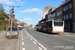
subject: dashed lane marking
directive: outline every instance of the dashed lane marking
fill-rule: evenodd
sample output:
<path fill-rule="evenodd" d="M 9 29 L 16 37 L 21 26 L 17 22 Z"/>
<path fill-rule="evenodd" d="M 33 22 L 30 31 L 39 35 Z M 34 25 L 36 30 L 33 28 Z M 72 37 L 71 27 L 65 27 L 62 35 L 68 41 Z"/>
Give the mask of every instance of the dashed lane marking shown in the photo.
<path fill-rule="evenodd" d="M 22 45 L 24 45 L 24 42 L 22 42 Z"/>
<path fill-rule="evenodd" d="M 33 39 L 35 40 L 33 41 L 39 42 L 34 38 L 27 32 L 26 32 L 28 35 L 29 36 Z"/>
<path fill-rule="evenodd" d="M 25 48 L 22 48 L 22 50 L 25 50 Z"/>
<path fill-rule="evenodd" d="M 42 50 L 42 48 L 40 47 L 37 48 L 40 50 Z"/>
<path fill-rule="evenodd" d="M 32 38 L 35 42 L 45 50 L 47 50 L 41 43 L 37 43 L 39 42 L 34 38 L 25 30 L 26 34 Z"/>
<path fill-rule="evenodd" d="M 35 43 L 37 42 L 33 41 L 34 44 L 37 44 Z"/>
<path fill-rule="evenodd" d="M 23 40 L 23 39 L 22 38 L 22 40 Z"/>
<path fill-rule="evenodd" d="M 31 38 L 30 38 L 31 40 L 33 39 Z"/>
<path fill-rule="evenodd" d="M 47 50 L 42 44 L 38 43 L 44 50 Z"/>

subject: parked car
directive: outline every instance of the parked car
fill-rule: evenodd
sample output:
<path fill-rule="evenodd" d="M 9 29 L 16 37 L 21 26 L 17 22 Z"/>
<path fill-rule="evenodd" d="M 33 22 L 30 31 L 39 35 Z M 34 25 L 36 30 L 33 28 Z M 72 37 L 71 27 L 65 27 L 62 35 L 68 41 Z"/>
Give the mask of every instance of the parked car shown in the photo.
<path fill-rule="evenodd" d="M 25 29 L 25 27 L 21 27 L 24 29 Z"/>
<path fill-rule="evenodd" d="M 19 33 L 19 31 L 17 27 L 12 27 L 12 35 L 18 35 Z M 11 28 L 9 27 L 6 33 L 7 37 L 9 35 L 11 35 Z"/>
<path fill-rule="evenodd" d="M 23 28 L 22 27 L 18 27 L 18 30 L 22 30 Z"/>

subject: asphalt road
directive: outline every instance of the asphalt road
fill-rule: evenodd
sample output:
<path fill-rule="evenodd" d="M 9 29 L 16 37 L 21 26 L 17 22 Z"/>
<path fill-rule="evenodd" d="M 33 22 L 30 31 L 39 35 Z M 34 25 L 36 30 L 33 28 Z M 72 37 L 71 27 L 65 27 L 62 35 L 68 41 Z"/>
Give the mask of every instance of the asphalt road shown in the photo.
<path fill-rule="evenodd" d="M 62 34 L 50 34 L 42 32 L 37 31 L 31 28 L 29 29 L 23 29 L 22 32 L 20 42 L 20 50 L 75 50 L 75 36 L 69 36 Z"/>

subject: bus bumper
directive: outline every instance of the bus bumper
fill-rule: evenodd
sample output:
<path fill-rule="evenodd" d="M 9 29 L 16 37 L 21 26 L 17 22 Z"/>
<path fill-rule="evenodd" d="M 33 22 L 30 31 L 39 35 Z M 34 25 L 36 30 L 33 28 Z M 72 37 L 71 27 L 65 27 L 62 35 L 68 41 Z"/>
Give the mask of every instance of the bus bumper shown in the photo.
<path fill-rule="evenodd" d="M 52 33 L 64 33 L 64 31 L 52 31 Z"/>

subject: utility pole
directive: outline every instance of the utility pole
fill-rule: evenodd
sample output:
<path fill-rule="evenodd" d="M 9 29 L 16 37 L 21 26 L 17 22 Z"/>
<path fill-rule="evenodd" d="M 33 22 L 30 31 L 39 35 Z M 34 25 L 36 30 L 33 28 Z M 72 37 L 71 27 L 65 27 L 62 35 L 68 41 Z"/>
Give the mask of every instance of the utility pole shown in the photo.
<path fill-rule="evenodd" d="M 14 11 L 14 6 L 12 6 L 12 8 L 11 12 L 12 10 L 11 15 L 11 32 L 10 39 L 12 35 L 12 21 L 13 17 L 12 19 Z"/>
<path fill-rule="evenodd" d="M 11 35 L 10 35 L 10 39 L 12 35 L 12 23 L 13 21 L 12 21 L 13 19 L 12 17 L 14 17 L 13 13 L 14 13 L 14 8 L 15 6 L 12 6 L 12 10 L 9 11 L 10 13 L 11 13 L 11 27 L 10 28 L 11 28 Z M 10 25 L 10 21 L 9 21 L 9 25 Z M 9 15 L 9 18 L 10 18 L 10 15 Z M 19 6 L 17 6 L 18 8 Z M 12 12 L 10 12 L 10 11 L 12 11 Z M 9 9 L 10 9 L 10 6 Z M 10 20 L 10 19 L 9 19 Z"/>

